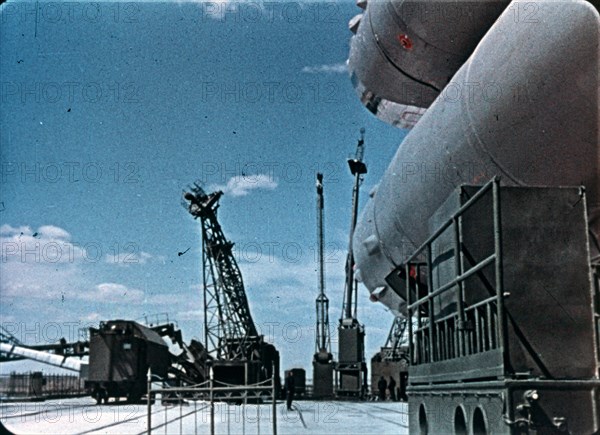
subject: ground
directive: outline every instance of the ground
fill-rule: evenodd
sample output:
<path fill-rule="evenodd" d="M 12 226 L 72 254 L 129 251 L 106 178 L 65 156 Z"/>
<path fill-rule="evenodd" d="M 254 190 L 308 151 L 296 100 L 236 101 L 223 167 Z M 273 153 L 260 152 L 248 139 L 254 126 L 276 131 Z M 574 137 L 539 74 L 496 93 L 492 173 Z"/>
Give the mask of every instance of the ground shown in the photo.
<path fill-rule="evenodd" d="M 0 419 L 6 428 L 18 434 L 86 434 L 91 433 L 114 434 L 146 434 L 148 418 L 146 405 L 118 405 L 112 404 L 97 406 L 90 397 L 64 400 L 50 400 L 43 402 L 17 402 L 0 404 Z M 293 411 L 287 411 L 284 402 L 277 403 L 277 434 L 284 434 L 393 434 L 397 435 L 408 434 L 407 404 L 390 402 L 333 402 L 296 401 Z M 152 406 L 151 413 L 152 434 L 210 434 L 210 407 L 208 402 L 192 401 L 180 406 L 164 406 L 159 403 Z M 273 433 L 272 404 L 238 406 L 216 403 L 215 408 L 215 434 L 247 434 Z"/>

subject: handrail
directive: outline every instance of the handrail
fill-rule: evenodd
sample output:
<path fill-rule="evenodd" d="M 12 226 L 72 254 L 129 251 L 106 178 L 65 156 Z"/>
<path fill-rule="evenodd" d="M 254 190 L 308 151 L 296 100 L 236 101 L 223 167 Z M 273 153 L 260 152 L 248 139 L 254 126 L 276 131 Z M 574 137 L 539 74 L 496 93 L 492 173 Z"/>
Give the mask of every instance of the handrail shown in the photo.
<path fill-rule="evenodd" d="M 495 295 L 488 298 L 478 302 L 465 308 L 465 311 L 470 311 L 485 305 L 489 304 L 489 303 L 497 300 L 497 296 Z"/>
<path fill-rule="evenodd" d="M 403 264 L 407 279 L 407 288 L 406 299 L 409 319 L 416 315 L 418 320 L 416 328 L 409 321 L 409 355 L 411 363 L 416 364 L 426 363 L 459 357 L 470 354 L 498 348 L 502 349 L 503 358 L 506 358 L 504 309 L 503 304 L 502 244 L 501 230 L 499 187 L 500 177 L 494 177 L 483 186 L 444 222 Z M 463 262 L 462 215 L 491 190 L 492 191 L 493 253 L 465 271 Z M 453 227 L 454 245 L 454 278 L 436 289 L 433 284 L 432 246 L 444 232 Z M 495 294 L 470 306 L 465 305 L 464 282 L 494 263 L 495 283 Z M 457 307 L 455 311 L 439 319 L 435 319 L 434 299 L 454 288 L 456 289 Z M 421 267 L 426 267 L 427 283 L 427 294 L 419 298 L 418 292 Z M 479 307 L 487 307 L 486 311 L 475 315 L 476 329 L 465 329 L 466 314 L 477 313 Z M 412 284 L 409 278 L 412 266 L 417 268 L 417 279 Z M 412 301 L 412 291 L 416 300 Z M 422 261 L 424 252 L 426 261 Z M 421 308 L 426 305 L 426 312 Z M 472 339 L 476 343 L 474 348 Z"/>
<path fill-rule="evenodd" d="M 490 256 L 478 263 L 466 272 L 452 280 L 433 292 L 422 298 L 413 303 L 409 308 L 410 309 L 414 308 L 430 299 L 434 298 L 445 292 L 458 284 L 492 263 L 496 258 L 496 254 L 489 255 Z"/>
<path fill-rule="evenodd" d="M 410 263 L 425 249 L 428 244 L 430 244 L 442 234 L 453 222 L 457 218 L 461 215 L 489 190 L 493 188 L 494 184 L 499 182 L 500 178 L 496 176 L 493 178 L 483 186 L 464 204 L 431 236 L 423 243 L 415 251 L 404 263 Z"/>

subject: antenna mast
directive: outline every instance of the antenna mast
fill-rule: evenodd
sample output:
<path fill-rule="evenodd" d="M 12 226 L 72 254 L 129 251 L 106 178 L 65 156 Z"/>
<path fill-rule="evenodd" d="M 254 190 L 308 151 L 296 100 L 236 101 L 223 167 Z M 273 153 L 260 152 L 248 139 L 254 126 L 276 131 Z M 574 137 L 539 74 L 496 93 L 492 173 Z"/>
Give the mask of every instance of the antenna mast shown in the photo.
<path fill-rule="evenodd" d="M 318 281 L 319 293 L 316 299 L 316 326 L 315 353 L 313 359 L 313 398 L 318 399 L 331 399 L 334 394 L 333 384 L 334 382 L 334 365 L 331 347 L 328 310 L 329 306 L 329 301 L 325 293 L 325 269 L 324 265 L 325 261 L 324 250 L 324 206 L 323 183 L 323 174 L 317 172 L 316 179 L 317 201 L 316 207 L 317 217 L 317 239 L 318 245 L 317 249 L 318 255 Z"/>
<path fill-rule="evenodd" d="M 317 193 L 317 237 L 318 245 L 317 249 L 318 255 L 318 280 L 319 294 L 316 300 L 316 312 L 317 316 L 316 333 L 315 353 L 327 355 L 331 353 L 330 344 L 330 336 L 328 310 L 329 305 L 329 301 L 325 293 L 325 279 L 324 256 L 324 217 L 323 174 L 317 173 L 316 189 Z"/>
<path fill-rule="evenodd" d="M 364 353 L 364 345 L 365 333 L 364 326 L 357 321 L 357 292 L 358 284 L 354 276 L 354 261 L 352 241 L 358 215 L 359 190 L 364 177 L 367 172 L 367 167 L 363 161 L 364 153 L 364 128 L 361 128 L 355 156 L 347 161 L 354 179 L 351 220 L 348 251 L 346 263 L 346 275 L 342 313 L 338 329 L 338 362 L 336 366 L 336 397 L 344 397 L 363 398 L 367 388 L 367 370 Z"/>
<path fill-rule="evenodd" d="M 361 128 L 360 133 L 361 135 L 358 141 L 355 157 L 348 160 L 348 164 L 351 172 L 354 177 L 354 181 L 352 201 L 352 210 L 348 251 L 346 265 L 346 278 L 344 294 L 344 302 L 342 318 L 345 320 L 356 320 L 356 315 L 357 283 L 354 277 L 354 268 L 353 245 L 352 240 L 357 221 L 358 213 L 359 192 L 363 179 L 363 175 L 367 173 L 367 169 L 366 165 L 363 161 L 364 155 L 364 137 L 365 129 Z"/>

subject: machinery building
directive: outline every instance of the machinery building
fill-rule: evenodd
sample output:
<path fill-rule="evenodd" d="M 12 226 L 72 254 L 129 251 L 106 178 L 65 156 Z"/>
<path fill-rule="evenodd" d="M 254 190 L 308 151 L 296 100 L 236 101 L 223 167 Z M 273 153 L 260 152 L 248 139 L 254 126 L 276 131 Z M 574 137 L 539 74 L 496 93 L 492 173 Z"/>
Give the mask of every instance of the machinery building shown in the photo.
<path fill-rule="evenodd" d="M 100 324 L 98 329 L 91 328 L 89 349 L 90 357 L 89 373 L 86 382 L 86 387 L 99 404 L 101 401 L 108 402 L 109 397 L 126 397 L 129 402 L 136 402 L 144 395 L 146 390 L 148 370 L 162 378 L 167 378 L 167 374 L 171 365 L 171 356 L 167 344 L 157 332 L 136 322 L 117 320 Z"/>

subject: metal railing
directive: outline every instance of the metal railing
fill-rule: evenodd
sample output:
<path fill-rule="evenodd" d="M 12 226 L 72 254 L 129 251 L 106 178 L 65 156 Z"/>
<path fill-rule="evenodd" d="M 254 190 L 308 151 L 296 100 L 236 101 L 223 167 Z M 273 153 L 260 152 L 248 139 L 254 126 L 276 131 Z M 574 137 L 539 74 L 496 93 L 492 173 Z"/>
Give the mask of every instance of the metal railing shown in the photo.
<path fill-rule="evenodd" d="M 149 370 L 147 385 L 147 434 L 152 435 L 152 402 L 156 394 L 161 394 L 163 402 L 172 402 L 180 405 L 180 410 L 185 400 L 193 400 L 195 408 L 194 415 L 195 421 L 194 426 L 197 434 L 197 413 L 196 400 L 204 400 L 209 402 L 210 414 L 210 434 L 215 435 L 215 401 L 221 401 L 242 403 L 245 410 L 248 401 L 259 402 L 266 398 L 271 400 L 272 424 L 272 435 L 277 435 L 277 419 L 276 400 L 277 392 L 275 372 L 271 378 L 257 383 L 246 385 L 235 385 L 213 380 L 212 375 L 210 379 L 197 385 L 182 387 L 161 386 L 153 389 L 152 382 L 159 381 L 164 384 L 163 380 L 153 375 Z M 178 419 L 180 426 L 180 433 L 183 433 L 182 424 L 183 414 Z M 258 431 L 260 434 L 260 418 L 257 418 Z M 165 422 L 160 425 L 165 427 L 166 432 L 168 423 L 165 418 Z M 243 424 L 245 433 L 245 419 Z"/>
<path fill-rule="evenodd" d="M 600 260 L 598 263 L 592 265 L 592 278 L 594 282 L 593 284 L 595 288 L 594 295 L 594 308 L 596 335 L 596 340 L 597 354 L 600 359 Z M 600 360 L 599 362 L 598 373 L 597 375 L 600 377 Z"/>
<path fill-rule="evenodd" d="M 7 375 L 0 375 L 0 397 L 6 398 L 37 399 L 45 399 L 63 397 L 77 397 L 87 394 L 84 385 L 84 380 L 78 376 L 57 374 L 44 374 L 40 372 L 19 373 L 13 372 Z"/>
<path fill-rule="evenodd" d="M 415 324 L 408 322 L 410 342 L 409 357 L 412 365 L 416 365 L 452 359 L 496 349 L 504 349 L 504 331 L 505 325 L 503 291 L 502 249 L 499 178 L 495 177 L 481 188 L 468 200 L 430 237 L 422 244 L 404 264 L 407 281 L 407 302 L 409 319 L 417 318 Z M 493 237 L 493 252 L 489 255 L 470 267 L 465 267 L 464 243 L 461 219 L 465 212 L 491 191 L 492 199 Z M 451 229 L 453 238 L 454 266 L 453 279 L 435 289 L 433 282 L 433 245 L 444 233 Z M 495 281 L 489 297 L 467 306 L 465 299 L 465 281 L 472 277 L 481 277 L 484 269 L 493 265 Z M 437 298 L 452 291 L 455 292 L 456 311 L 438 318 L 436 316 L 434 303 Z M 420 283 L 422 272 L 426 273 L 427 279 L 426 286 Z M 420 291 L 426 288 L 426 295 L 420 297 Z M 490 283 L 482 282 L 483 286 L 490 287 Z"/>

